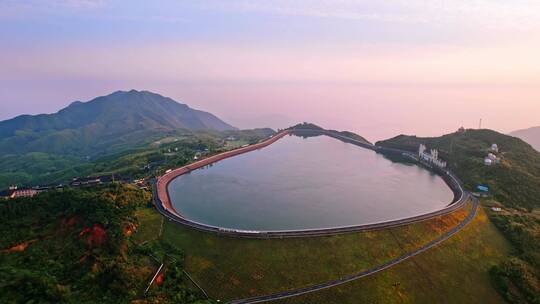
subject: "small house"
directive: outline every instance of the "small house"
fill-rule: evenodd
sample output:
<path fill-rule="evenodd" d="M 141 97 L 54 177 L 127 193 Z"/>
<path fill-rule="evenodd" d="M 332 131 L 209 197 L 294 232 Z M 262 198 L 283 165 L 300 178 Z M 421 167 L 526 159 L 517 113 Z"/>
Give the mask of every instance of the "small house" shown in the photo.
<path fill-rule="evenodd" d="M 487 157 L 493 161 L 496 161 L 497 160 L 497 156 L 495 154 L 491 153 L 489 153 Z"/>

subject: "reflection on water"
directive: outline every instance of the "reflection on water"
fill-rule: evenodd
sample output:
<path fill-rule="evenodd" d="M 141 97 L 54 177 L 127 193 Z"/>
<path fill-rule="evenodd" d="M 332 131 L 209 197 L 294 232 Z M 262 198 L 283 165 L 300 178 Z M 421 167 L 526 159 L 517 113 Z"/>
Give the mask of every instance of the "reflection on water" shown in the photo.
<path fill-rule="evenodd" d="M 374 152 L 325 136 L 302 138 L 294 136 L 287 136 L 268 147 L 221 161 L 209 168 L 199 169 L 175 179 L 168 188 L 176 210 L 189 219 L 206 224 L 228 228 L 251 230 L 279 230 L 325 228 L 363 224 L 403 218 L 440 209 L 452 200 L 452 192 L 441 178 L 418 166 L 395 163 Z"/>

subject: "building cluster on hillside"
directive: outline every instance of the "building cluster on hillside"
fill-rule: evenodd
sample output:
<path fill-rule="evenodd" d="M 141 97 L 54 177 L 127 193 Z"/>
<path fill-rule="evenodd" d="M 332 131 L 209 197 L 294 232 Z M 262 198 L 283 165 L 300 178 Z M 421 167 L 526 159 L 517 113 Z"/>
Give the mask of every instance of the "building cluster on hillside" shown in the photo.
<path fill-rule="evenodd" d="M 439 158 L 439 153 L 437 149 L 431 149 L 429 154 L 428 152 L 427 154 L 427 148 L 424 144 L 420 144 L 418 152 L 419 159 L 422 161 L 426 162 L 431 165 L 433 165 L 440 168 L 446 168 L 447 164 L 446 162 L 440 159 Z"/>
<path fill-rule="evenodd" d="M 135 179 L 133 182 L 133 184 L 139 188 L 139 189 L 148 190 L 148 184 L 144 178 L 140 178 L 142 179 Z"/>
<path fill-rule="evenodd" d="M 500 158 L 494 153 L 498 153 L 499 151 L 498 145 L 496 144 L 492 144 L 490 151 L 486 157 L 484 159 L 484 164 L 487 166 L 491 166 L 500 163 Z"/>
<path fill-rule="evenodd" d="M 103 175 L 105 176 L 83 177 L 73 178 L 71 182 L 68 185 L 62 184 L 46 186 L 37 186 L 30 188 L 19 188 L 16 186 L 10 186 L 6 191 L 0 191 L 0 199 L 11 199 L 23 197 L 32 197 L 42 192 L 45 192 L 51 190 L 57 190 L 62 189 L 68 187 L 76 188 L 83 187 L 87 187 L 108 184 L 112 182 L 117 181 L 125 183 L 133 183 L 143 189 L 146 187 L 144 179 L 132 181 L 129 179 L 126 180 L 117 178 L 113 175 Z"/>
<path fill-rule="evenodd" d="M 32 197 L 36 195 L 40 192 L 38 189 L 20 189 L 16 186 L 10 186 L 8 190 L 0 192 L 0 197 L 2 197 L 6 199 L 11 199 L 23 197 Z"/>

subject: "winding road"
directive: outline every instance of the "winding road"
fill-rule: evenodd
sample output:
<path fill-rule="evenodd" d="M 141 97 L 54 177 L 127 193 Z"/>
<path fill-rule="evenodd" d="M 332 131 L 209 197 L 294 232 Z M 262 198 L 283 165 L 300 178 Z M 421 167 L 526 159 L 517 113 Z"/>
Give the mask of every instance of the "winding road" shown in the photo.
<path fill-rule="evenodd" d="M 373 268 L 331 281 L 282 292 L 256 297 L 233 300 L 229 304 L 243 304 L 260 303 L 290 298 L 330 288 L 363 278 L 387 269 L 405 261 L 447 240 L 461 230 L 475 218 L 478 207 L 478 200 L 465 191 L 459 179 L 449 170 L 438 172 L 454 192 L 454 200 L 446 207 L 440 210 L 408 218 L 363 225 L 318 229 L 282 231 L 250 231 L 226 229 L 196 222 L 185 218 L 178 214 L 171 204 L 168 191 L 168 185 L 174 178 L 198 168 L 223 159 L 265 147 L 286 135 L 292 133 L 289 129 L 279 133 L 271 138 L 257 144 L 222 153 L 172 171 L 152 181 L 153 193 L 153 198 L 155 206 L 160 213 L 171 221 L 199 230 L 232 237 L 251 238 L 281 238 L 321 236 L 352 232 L 378 230 L 410 224 L 431 219 L 435 217 L 451 213 L 465 206 L 468 202 L 472 203 L 471 210 L 465 219 L 455 227 L 435 239 L 413 251 L 409 252 Z M 315 130 L 322 134 L 330 136 L 382 153 L 397 153 L 408 156 L 411 152 L 394 149 L 388 149 L 376 146 L 326 130 Z"/>
<path fill-rule="evenodd" d="M 461 230 L 475 218 L 478 207 L 478 200 L 473 197 L 471 210 L 465 219 L 458 225 L 444 234 L 419 248 L 413 251 L 391 260 L 385 263 L 370 269 L 345 277 L 331 281 L 326 282 L 297 289 L 272 294 L 263 296 L 234 300 L 228 303 L 233 304 L 247 304 L 260 303 L 284 299 L 319 291 L 354 281 L 361 278 L 369 276 L 394 266 L 403 262 L 447 240 Z"/>

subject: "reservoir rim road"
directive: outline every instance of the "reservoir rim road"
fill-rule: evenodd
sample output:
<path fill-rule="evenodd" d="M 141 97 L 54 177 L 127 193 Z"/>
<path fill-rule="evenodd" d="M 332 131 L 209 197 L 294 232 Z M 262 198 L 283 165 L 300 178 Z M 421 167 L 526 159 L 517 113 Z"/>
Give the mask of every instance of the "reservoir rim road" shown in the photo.
<path fill-rule="evenodd" d="M 170 220 L 182 225 L 201 231 L 209 232 L 227 236 L 247 238 L 280 238 L 307 237 L 331 235 L 353 232 L 378 230 L 400 226 L 427 220 L 439 216 L 451 213 L 465 205 L 471 196 L 463 187 L 459 179 L 449 170 L 439 170 L 431 169 L 441 176 L 454 193 L 454 200 L 446 207 L 435 211 L 406 218 L 367 224 L 349 226 L 312 229 L 281 230 L 271 231 L 258 231 L 224 228 L 197 222 L 183 216 L 173 207 L 168 190 L 169 184 L 177 177 L 197 169 L 227 158 L 263 148 L 273 143 L 287 135 L 305 131 L 312 133 L 329 136 L 381 153 L 398 153 L 406 157 L 414 159 L 414 155 L 408 151 L 380 147 L 342 135 L 334 131 L 322 130 L 306 130 L 297 129 L 293 130 L 284 130 L 261 142 L 229 151 L 218 154 L 168 172 L 152 181 L 154 204 L 159 212 Z"/>

